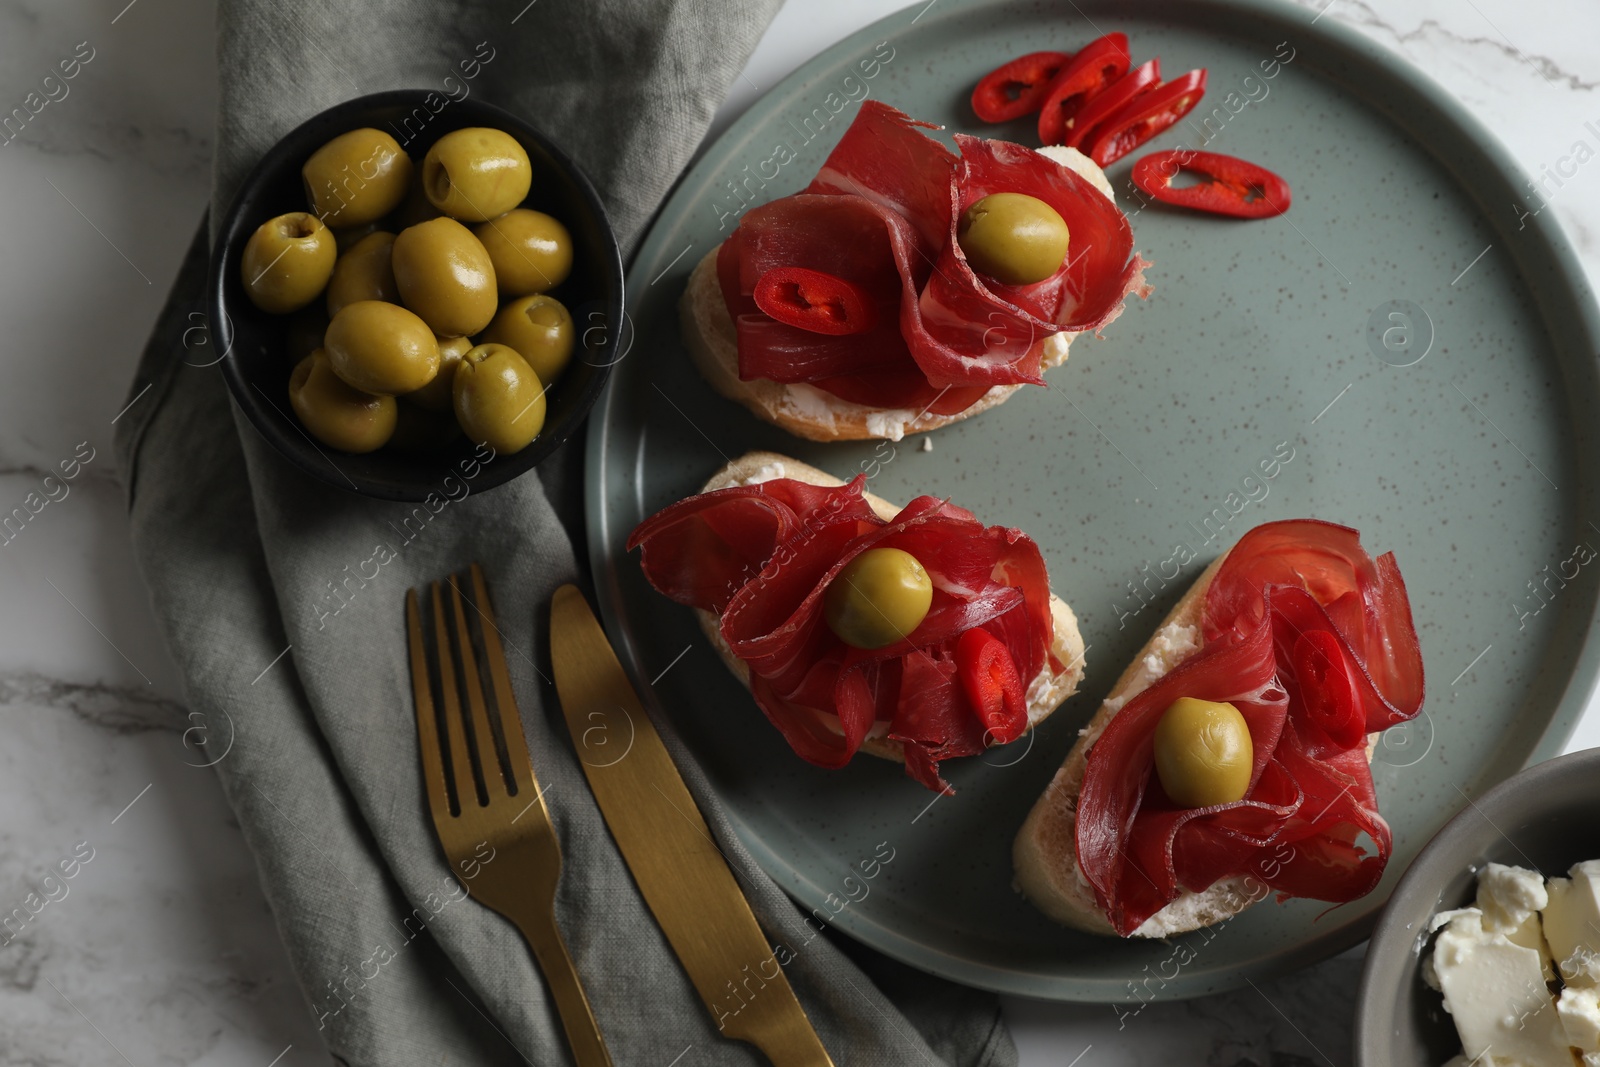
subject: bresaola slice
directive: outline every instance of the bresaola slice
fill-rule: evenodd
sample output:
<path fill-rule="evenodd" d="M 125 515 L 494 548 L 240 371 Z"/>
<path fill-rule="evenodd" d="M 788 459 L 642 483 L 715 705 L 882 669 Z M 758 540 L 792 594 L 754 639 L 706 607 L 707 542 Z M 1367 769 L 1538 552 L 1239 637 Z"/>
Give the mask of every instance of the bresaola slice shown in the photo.
<path fill-rule="evenodd" d="M 917 292 L 933 268 L 919 234 L 903 216 L 866 196 L 830 196 L 802 193 L 751 209 L 718 253 L 719 282 L 736 328 L 740 377 L 790 383 L 809 382 L 849 401 L 882 408 L 903 408 L 945 415 L 962 411 L 989 390 L 987 384 L 946 390 L 931 383 L 911 355 L 904 336 L 921 332 Z M 859 335 L 831 336 L 797 328 L 763 313 L 751 295 L 768 270 L 799 265 L 833 274 L 864 287 L 876 302 L 876 327 Z"/>
<path fill-rule="evenodd" d="M 962 156 L 952 188 L 948 236 L 937 267 L 921 297 L 926 318 L 940 325 L 932 331 L 937 339 L 979 366 L 1038 355 L 1031 342 L 1064 330 L 1076 333 L 1101 329 L 1121 313 L 1124 298 L 1131 292 L 1145 293 L 1142 258 L 1133 252 L 1132 233 L 1125 216 L 1084 177 L 1021 145 L 956 134 Z M 1044 201 L 1062 217 L 1072 237 L 1063 270 L 1043 281 L 1025 286 L 1009 286 L 980 278 L 969 266 L 955 236 L 960 216 L 969 206 L 988 195 L 1008 191 L 1024 193 Z M 998 328 L 1027 343 L 1027 351 L 1019 353 L 1017 344 L 1000 344 L 991 339 Z M 950 321 L 963 323 L 959 331 L 947 328 Z"/>
<path fill-rule="evenodd" d="M 1092 748 L 1078 803 L 1077 846 L 1079 864 L 1114 929 L 1125 937 L 1187 887 L 1172 863 L 1171 848 L 1180 831 L 1200 817 L 1240 818 L 1220 813 L 1254 807 L 1262 802 L 1250 799 L 1260 783 L 1282 731 L 1288 697 L 1276 688 L 1270 629 L 1261 629 L 1249 642 L 1217 647 L 1178 666 L 1121 709 Z M 1254 756 L 1250 793 L 1239 804 L 1205 809 L 1180 809 L 1165 798 L 1154 770 L 1154 730 L 1166 708 L 1180 696 L 1233 703 L 1250 729 Z M 1231 872 L 1243 843 L 1234 843 L 1224 867 Z M 1263 835 L 1248 848 L 1264 847 L 1271 835 Z"/>
<path fill-rule="evenodd" d="M 1228 558 L 1223 571 L 1231 576 L 1228 584 L 1213 583 L 1207 594 L 1204 637 L 1209 642 L 1251 629 L 1266 610 L 1259 591 L 1270 586 L 1301 587 L 1309 596 L 1277 600 L 1278 609 L 1297 638 L 1313 627 L 1326 629 L 1344 650 L 1344 661 L 1355 666 L 1353 677 L 1366 707 L 1366 732 L 1375 732 L 1415 716 L 1424 699 L 1423 664 L 1406 588 L 1392 552 L 1372 560 L 1361 547 L 1356 530 L 1314 519 L 1271 523 L 1252 530 Z M 1235 558 L 1241 547 L 1250 551 Z"/>
<path fill-rule="evenodd" d="M 942 144 L 919 131 L 940 129 L 937 125 L 915 120 L 893 107 L 871 98 L 864 100 L 854 120 L 804 193 L 858 196 L 887 208 L 911 223 L 919 238 L 919 250 L 929 262 L 946 240 L 949 189 L 958 157 Z"/>
<path fill-rule="evenodd" d="M 784 546 L 792 545 L 806 533 L 801 517 L 821 515 L 826 504 L 829 514 L 850 522 L 867 522 L 873 513 L 864 500 L 839 498 L 835 491 L 790 479 L 766 483 L 761 494 L 701 495 L 680 501 L 655 514 L 634 532 L 627 547 L 643 546 L 641 569 L 654 588 L 675 601 L 721 614 L 735 594 Z"/>
<path fill-rule="evenodd" d="M 908 775 L 932 790 L 950 790 L 937 771 L 940 761 L 985 750 L 985 728 L 955 676 L 955 649 L 962 635 L 980 626 L 1004 644 L 1022 677 L 1032 680 L 1048 665 L 1055 674 L 1066 669 L 1050 653 L 1054 635 L 1048 578 L 1037 544 L 1015 529 L 983 526 L 970 512 L 933 497 L 916 498 L 886 522 L 863 499 L 865 477 L 860 476 L 845 486 L 824 489 L 787 478 L 707 492 L 673 504 L 642 523 L 629 538 L 628 549 L 640 547 L 644 574 L 659 591 L 678 602 L 719 614 L 721 639 L 748 669 L 750 689 L 759 707 L 799 756 L 821 767 L 841 767 L 853 757 L 870 729 L 880 722 L 904 750 Z M 823 619 L 823 595 L 831 580 L 856 556 L 872 547 L 900 548 L 919 559 L 934 585 L 931 609 L 910 638 L 885 648 L 864 651 L 844 644 Z M 826 723 L 836 715 L 837 731 Z"/>
<path fill-rule="evenodd" d="M 858 197 L 827 197 L 800 193 L 750 210 L 718 259 L 737 271 L 738 309 L 729 304 L 737 329 L 741 377 L 791 383 L 851 373 L 890 369 L 911 359 L 900 329 L 900 307 L 913 289 L 916 259 L 906 246 L 915 239 L 899 217 Z M 860 287 L 876 311 L 874 327 L 860 334 L 828 335 L 787 324 L 760 310 L 751 294 L 770 271 L 798 266 L 837 276 Z"/>
<path fill-rule="evenodd" d="M 1282 895 L 1346 903 L 1371 891 L 1382 875 L 1393 842 L 1379 812 L 1365 747 L 1366 735 L 1416 716 L 1424 699 L 1423 667 L 1406 593 L 1392 554 L 1372 560 L 1349 528 L 1312 520 L 1294 520 L 1257 526 L 1232 549 L 1207 590 L 1202 622 L 1203 648 L 1122 707 L 1090 750 L 1076 815 L 1077 862 L 1117 933 L 1127 936 L 1184 890 L 1200 893 L 1222 878 L 1247 874 Z M 1255 758 L 1250 789 L 1238 803 L 1198 809 L 1179 808 L 1166 797 L 1153 770 L 1153 729 L 1167 707 L 1181 695 L 1234 703 L 1249 724 Z M 1360 846 L 1361 834 L 1370 839 L 1372 852 Z"/>
<path fill-rule="evenodd" d="M 940 415 L 962 412 L 995 385 L 1042 384 L 1039 342 L 1056 333 L 1098 330 L 1116 316 L 1128 292 L 1148 293 L 1127 219 L 1108 198 L 1075 172 L 1025 147 L 956 134 L 959 156 L 920 131 L 934 128 L 870 98 L 806 191 L 751 209 L 718 252 L 718 278 L 728 311 L 737 326 L 740 378 L 811 384 L 851 402 L 882 408 L 926 408 Z M 1030 286 L 1010 287 L 986 281 L 970 269 L 955 238 L 960 212 L 980 197 L 999 191 L 1023 192 L 1046 201 L 1062 216 L 1072 237 L 1068 261 L 1055 276 Z M 750 298 L 763 271 L 780 267 L 800 267 L 835 274 L 871 291 L 878 325 L 866 332 L 841 336 L 815 334 L 771 319 Z"/>

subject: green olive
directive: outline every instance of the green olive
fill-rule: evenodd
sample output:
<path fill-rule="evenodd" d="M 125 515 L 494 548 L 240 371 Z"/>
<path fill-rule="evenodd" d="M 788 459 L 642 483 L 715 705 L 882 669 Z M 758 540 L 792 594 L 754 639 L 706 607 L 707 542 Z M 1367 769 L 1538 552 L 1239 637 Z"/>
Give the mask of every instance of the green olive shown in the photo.
<path fill-rule="evenodd" d="M 308 305 L 320 295 L 329 281 L 336 259 L 335 239 L 331 231 L 313 215 L 303 212 L 290 212 L 263 223 L 247 241 L 241 260 L 241 280 L 251 301 L 261 310 L 275 314 L 286 314 Z"/>
<path fill-rule="evenodd" d="M 897 643 L 912 634 L 928 613 L 932 597 L 932 582 L 922 564 L 912 555 L 898 548 L 869 548 L 848 563 L 832 581 L 824 594 L 824 616 L 828 626 L 845 643 L 861 649 L 878 649 Z"/>
<path fill-rule="evenodd" d="M 396 239 L 394 234 L 376 230 L 339 256 L 326 291 L 327 312 L 331 319 L 347 304 L 363 300 L 373 300 L 399 304 L 400 298 L 391 263 L 391 252 Z"/>
<path fill-rule="evenodd" d="M 378 129 L 362 128 L 345 133 L 326 143 L 309 157 L 301 170 L 310 209 L 328 225 L 342 228 L 357 227 L 376 221 L 399 206 L 406 194 L 413 170 L 413 163 L 392 136 Z"/>
<path fill-rule="evenodd" d="M 289 317 L 286 338 L 286 350 L 291 368 L 316 350 L 322 348 L 329 320 L 324 307 L 320 302 L 314 302 Z"/>
<path fill-rule="evenodd" d="M 566 308 L 555 298 L 540 293 L 516 300 L 502 306 L 482 338 L 485 342 L 506 345 L 521 355 L 544 383 L 553 384 L 567 367 L 573 351 L 575 331 L 571 317 Z"/>
<path fill-rule="evenodd" d="M 332 320 L 327 331 L 324 344 L 332 370 L 349 385 L 364 392 L 390 396 L 413 392 L 434 380 L 441 361 L 437 339 L 420 317 L 397 305 L 370 299 L 346 305 Z"/>
<path fill-rule="evenodd" d="M 398 403 L 395 429 L 387 447 L 409 455 L 423 455 L 436 454 L 463 436 L 460 427 L 452 412 L 438 413 L 407 403 Z"/>
<path fill-rule="evenodd" d="M 440 367 L 434 379 L 420 389 L 405 395 L 404 399 L 419 407 L 436 412 L 450 412 L 453 407 L 453 383 L 457 365 L 467 352 L 474 347 L 472 340 L 465 337 L 437 338 L 440 357 Z"/>
<path fill-rule="evenodd" d="M 432 204 L 445 214 L 462 221 L 481 222 L 503 214 L 520 204 L 531 187 L 532 167 L 527 153 L 516 139 L 499 130 L 477 127 L 456 130 L 444 135 L 427 152 L 422 166 L 424 190 Z"/>
<path fill-rule="evenodd" d="M 319 349 L 299 362 L 292 372 L 289 389 L 291 406 L 309 433 L 323 443 L 346 452 L 363 453 L 382 447 L 391 437 L 396 427 L 397 407 L 393 397 L 371 395 L 352 388 L 333 373 L 326 351 Z"/>
<path fill-rule="evenodd" d="M 1186 808 L 1208 807 L 1242 800 L 1248 790 L 1253 768 L 1253 743 L 1247 724 L 1235 705 L 1184 697 L 1173 702 L 1162 715 L 1154 733 L 1154 759 L 1160 783 L 1173 803 Z"/>
<path fill-rule="evenodd" d="M 1008 285 L 1025 285 L 1045 280 L 1059 271 L 1065 261 L 1069 245 L 1069 229 L 1059 214 L 1043 200 L 1024 194 L 1004 192 L 986 196 L 970 205 L 962 215 L 958 227 L 958 242 L 972 269 Z"/>
<path fill-rule="evenodd" d="M 484 246 L 493 262 L 500 293 L 513 297 L 545 292 L 560 284 L 570 273 L 573 257 L 572 237 L 561 222 L 549 215 L 526 208 L 519 208 L 473 227 L 473 232 Z"/>
<path fill-rule="evenodd" d="M 471 231 L 455 220 L 441 217 L 404 229 L 396 239 L 392 251 L 392 267 L 403 304 L 422 318 L 438 336 L 469 336 L 480 332 L 494 317 L 497 304 L 497 282 L 488 253 Z"/>
<path fill-rule="evenodd" d="M 473 442 L 489 444 L 497 453 L 506 454 L 518 452 L 537 437 L 544 424 L 546 412 L 545 390 L 539 378 L 517 352 L 503 345 L 490 343 L 473 347 L 457 366 L 453 384 L 453 404 L 458 422 Z"/>

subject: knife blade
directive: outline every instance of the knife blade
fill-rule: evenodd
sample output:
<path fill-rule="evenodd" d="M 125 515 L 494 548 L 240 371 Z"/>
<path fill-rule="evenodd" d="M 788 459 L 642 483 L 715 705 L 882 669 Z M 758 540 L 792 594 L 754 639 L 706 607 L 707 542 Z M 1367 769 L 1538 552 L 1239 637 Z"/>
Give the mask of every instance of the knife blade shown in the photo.
<path fill-rule="evenodd" d="M 833 1063 L 792 990 L 729 867 L 589 605 L 576 587 L 566 584 L 554 594 L 551 611 L 552 660 L 558 697 L 587 779 L 606 822 L 644 898 L 701 999 L 724 1035 L 756 1045 L 776 1067 L 832 1067 Z"/>

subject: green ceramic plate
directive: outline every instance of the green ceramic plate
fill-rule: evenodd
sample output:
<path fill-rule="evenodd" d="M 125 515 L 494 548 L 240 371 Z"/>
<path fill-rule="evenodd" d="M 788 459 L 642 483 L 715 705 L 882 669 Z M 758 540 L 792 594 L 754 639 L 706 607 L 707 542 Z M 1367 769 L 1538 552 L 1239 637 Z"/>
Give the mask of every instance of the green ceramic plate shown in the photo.
<path fill-rule="evenodd" d="M 1359 942 L 1417 849 L 1472 795 L 1561 748 L 1596 684 L 1597 546 L 1597 312 L 1578 264 L 1549 213 L 1524 216 L 1525 181 L 1493 138 L 1419 72 L 1328 18 L 1267 0 L 1080 0 L 1070 5 L 942 1 L 887 18 L 817 57 L 765 96 L 687 172 L 639 252 L 627 285 L 636 341 L 592 419 L 588 464 L 591 551 L 606 620 L 637 680 L 704 764 L 746 844 L 776 881 L 824 918 L 846 897 L 845 879 L 885 841 L 896 857 L 831 924 L 878 950 L 963 983 L 1040 997 L 1111 1002 L 1204 994 L 1309 964 Z M 1081 339 L 1045 389 L 1028 389 L 992 412 L 900 445 L 809 445 L 761 423 L 702 384 L 679 342 L 675 304 L 690 268 L 734 226 L 741 205 L 801 189 L 848 123 L 863 90 L 932 123 L 1030 142 L 1031 123 L 979 130 L 965 102 L 978 76 L 1009 57 L 1041 48 L 1072 49 L 1111 28 L 1128 33 L 1137 61 L 1158 54 L 1168 75 L 1204 65 L 1210 88 L 1201 110 L 1149 146 L 1205 148 L 1254 160 L 1282 174 L 1294 189 L 1294 209 L 1278 220 L 1241 223 L 1149 207 L 1132 218 L 1156 290 L 1095 339 Z M 1355 525 L 1369 548 L 1397 552 L 1410 592 L 1429 676 L 1427 715 L 1379 748 L 1374 774 L 1396 844 L 1384 883 L 1365 899 L 1334 910 L 1315 902 L 1268 903 L 1175 945 L 1102 940 L 1057 928 L 1012 890 L 1012 835 L 1112 681 L 1202 565 L 1257 522 L 1310 515 Z M 639 519 L 693 491 L 725 458 L 758 447 L 789 453 L 845 477 L 867 469 L 880 496 L 949 495 L 985 520 L 1024 528 L 1041 543 L 1055 589 L 1076 607 L 1089 648 L 1087 685 L 1026 744 L 948 765 L 959 795 L 937 801 L 890 764 L 864 757 L 842 772 L 817 771 L 795 758 L 716 659 L 687 611 L 654 594 L 621 546 Z M 1130 159 L 1110 169 L 1127 210 Z M 779 144 L 798 158 L 772 171 Z"/>

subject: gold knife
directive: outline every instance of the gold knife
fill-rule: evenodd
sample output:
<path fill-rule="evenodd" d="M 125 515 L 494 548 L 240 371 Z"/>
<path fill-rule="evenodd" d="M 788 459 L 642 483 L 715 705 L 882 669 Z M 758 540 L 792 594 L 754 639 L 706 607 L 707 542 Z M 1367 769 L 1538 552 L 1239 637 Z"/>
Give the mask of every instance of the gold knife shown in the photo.
<path fill-rule="evenodd" d="M 552 658 L 558 696 L 588 781 L 606 822 L 646 902 L 723 1035 L 756 1045 L 776 1067 L 832 1067 L 832 1062 L 792 990 L 720 850 L 586 600 L 576 587 L 566 584 L 553 595 L 551 624 Z"/>

